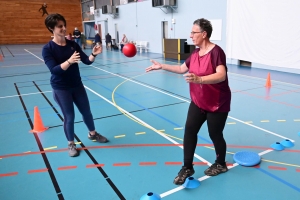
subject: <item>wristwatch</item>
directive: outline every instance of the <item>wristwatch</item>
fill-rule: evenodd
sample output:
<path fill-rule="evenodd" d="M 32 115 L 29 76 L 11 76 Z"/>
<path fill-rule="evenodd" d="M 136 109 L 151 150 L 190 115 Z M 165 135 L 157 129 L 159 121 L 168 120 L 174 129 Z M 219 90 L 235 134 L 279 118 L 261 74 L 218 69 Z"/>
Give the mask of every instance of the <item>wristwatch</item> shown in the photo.
<path fill-rule="evenodd" d="M 93 54 L 93 53 L 90 54 L 94 57 L 95 57 L 98 56 Z"/>

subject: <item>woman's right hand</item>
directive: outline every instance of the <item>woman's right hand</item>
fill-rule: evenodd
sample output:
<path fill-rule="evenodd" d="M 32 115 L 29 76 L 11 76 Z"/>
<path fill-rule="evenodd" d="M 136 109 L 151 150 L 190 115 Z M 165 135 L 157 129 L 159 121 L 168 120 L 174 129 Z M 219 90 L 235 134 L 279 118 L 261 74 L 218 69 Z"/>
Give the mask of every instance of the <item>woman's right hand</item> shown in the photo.
<path fill-rule="evenodd" d="M 74 64 L 76 61 L 78 63 L 80 60 L 80 56 L 79 52 L 75 51 L 74 54 L 67 60 L 72 64 Z"/>
<path fill-rule="evenodd" d="M 162 64 L 154 60 L 150 60 L 153 64 L 151 66 L 147 68 L 146 67 L 146 72 L 150 72 L 149 71 L 162 69 Z"/>

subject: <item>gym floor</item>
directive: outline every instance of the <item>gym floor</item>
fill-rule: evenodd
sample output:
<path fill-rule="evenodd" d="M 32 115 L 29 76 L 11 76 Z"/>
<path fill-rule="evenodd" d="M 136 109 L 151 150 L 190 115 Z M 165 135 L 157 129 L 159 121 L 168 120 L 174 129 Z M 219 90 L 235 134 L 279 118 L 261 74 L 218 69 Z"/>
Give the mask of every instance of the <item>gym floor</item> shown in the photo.
<path fill-rule="evenodd" d="M 182 75 L 161 71 L 145 73 L 145 68 L 151 65 L 150 58 L 163 63 L 177 64 L 177 60 L 165 60 L 161 54 L 139 53 L 133 58 L 128 58 L 118 51 L 104 51 L 91 66 L 80 64 L 82 79 L 88 95 L 97 131 L 106 136 L 111 142 L 104 144 L 96 143 L 87 138 L 88 132 L 76 107 L 75 127 L 77 147 L 81 148 L 80 157 L 69 157 L 67 151 L 67 141 L 63 132 L 62 113 L 53 99 L 50 83 L 50 73 L 43 61 L 41 53 L 42 45 L 1 45 L 3 60 L 0 64 L 0 124 L 0 199 L 6 200 L 27 199 L 33 200 L 74 199 L 104 200 L 117 199 L 139 199 L 148 192 L 157 193 L 161 198 L 170 200 L 197 199 L 271 199 L 275 200 L 290 199 L 300 199 L 300 148 L 299 144 L 300 120 L 300 75 L 232 65 L 228 65 L 228 75 L 232 96 L 231 109 L 224 132 L 228 147 L 226 160 L 230 170 L 215 177 L 206 177 L 203 172 L 215 159 L 215 153 L 205 123 L 200 131 L 194 161 L 196 173 L 192 176 L 202 182 L 199 188 L 187 189 L 173 184 L 173 180 L 182 166 L 183 157 L 182 142 L 186 117 L 190 100 L 188 86 Z M 262 161 L 257 167 L 243 167 L 233 161 L 233 153 L 246 150 L 261 154 Z M 40 134 L 30 133 L 34 125 L 34 106 L 38 107 L 44 126 L 50 128 Z M 271 150 L 270 145 L 286 139 L 292 140 L 296 146 L 280 151 Z M 267 73 L 271 74 L 272 88 L 265 88 Z M 85 49 L 86 54 L 91 54 L 91 49 Z"/>

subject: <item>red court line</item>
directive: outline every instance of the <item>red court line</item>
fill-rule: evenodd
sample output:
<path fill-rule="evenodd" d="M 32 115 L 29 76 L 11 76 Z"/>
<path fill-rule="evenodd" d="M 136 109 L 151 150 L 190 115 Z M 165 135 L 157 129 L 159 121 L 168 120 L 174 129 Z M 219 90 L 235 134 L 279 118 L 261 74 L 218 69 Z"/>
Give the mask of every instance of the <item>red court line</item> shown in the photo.
<path fill-rule="evenodd" d="M 165 162 L 165 165 L 182 165 L 182 162 Z"/>
<path fill-rule="evenodd" d="M 126 144 L 124 145 L 102 146 L 94 146 L 82 148 L 78 148 L 78 150 L 101 149 L 114 148 L 121 148 L 140 147 L 166 147 L 183 146 L 183 144 Z M 37 154 L 46 153 L 50 153 L 63 152 L 69 150 L 66 148 L 62 148 L 64 149 L 49 150 L 43 151 L 31 152 L 15 154 L 9 154 L 0 156 L 0 158 L 4 158 L 20 156 L 25 156 Z M 234 148 L 241 148 L 258 149 L 271 150 L 273 149 L 268 147 L 254 146 L 247 146 L 231 145 L 227 145 L 227 147 Z M 287 152 L 300 153 L 300 150 L 296 150 L 286 149 L 281 152 Z M 213 146 L 213 144 L 197 144 L 197 146 Z"/>
<path fill-rule="evenodd" d="M 231 163 L 226 163 L 226 166 L 233 166 L 233 164 Z"/>
<path fill-rule="evenodd" d="M 207 165 L 207 163 L 205 162 L 193 162 L 194 165 Z"/>
<path fill-rule="evenodd" d="M 36 170 L 29 170 L 28 173 L 29 174 L 42 172 L 46 172 L 49 170 L 46 168 L 42 169 Z"/>
<path fill-rule="evenodd" d="M 132 164 L 130 163 L 114 163 L 113 166 L 130 166 Z"/>
<path fill-rule="evenodd" d="M 239 93 L 245 94 L 251 96 L 258 98 L 264 99 L 270 101 L 275 102 L 281 104 L 282 104 L 293 107 L 298 108 L 300 108 L 300 106 L 295 105 L 284 102 L 278 101 L 279 100 L 269 99 L 271 98 L 266 99 L 266 97 L 259 96 L 254 94 L 249 93 L 240 91 Z"/>
<path fill-rule="evenodd" d="M 255 165 L 257 166 L 250 166 L 253 168 L 260 168 L 260 165 Z"/>
<path fill-rule="evenodd" d="M 296 172 L 300 172 L 300 169 L 296 169 Z"/>
<path fill-rule="evenodd" d="M 158 164 L 155 162 L 140 162 L 139 165 L 143 166 L 147 166 L 152 165 L 152 166 Z"/>
<path fill-rule="evenodd" d="M 0 177 L 9 176 L 14 176 L 18 174 L 18 172 L 10 172 L 12 173 L 0 174 Z"/>
<path fill-rule="evenodd" d="M 78 167 L 76 166 L 65 166 L 63 167 L 59 167 L 58 170 L 65 170 L 74 169 Z"/>
<path fill-rule="evenodd" d="M 287 168 L 274 166 L 268 166 L 269 169 L 280 170 L 287 170 Z"/>
<path fill-rule="evenodd" d="M 91 168 L 102 167 L 105 165 L 103 164 L 89 164 L 85 166 L 87 167 L 85 168 Z"/>

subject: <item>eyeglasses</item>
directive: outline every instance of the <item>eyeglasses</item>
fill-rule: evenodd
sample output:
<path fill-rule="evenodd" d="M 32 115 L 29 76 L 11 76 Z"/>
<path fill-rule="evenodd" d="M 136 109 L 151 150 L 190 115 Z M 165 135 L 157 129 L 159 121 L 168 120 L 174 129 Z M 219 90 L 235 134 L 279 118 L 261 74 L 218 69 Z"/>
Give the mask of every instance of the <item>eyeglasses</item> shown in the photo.
<path fill-rule="evenodd" d="M 190 34 L 193 36 L 197 33 L 203 33 L 205 31 L 200 32 L 196 32 L 192 31 Z"/>

